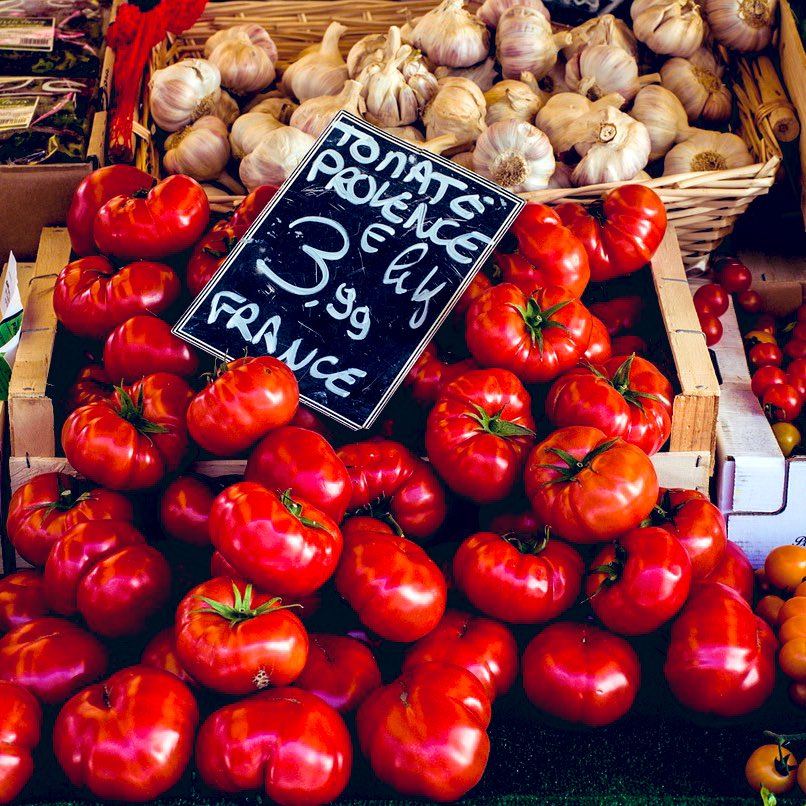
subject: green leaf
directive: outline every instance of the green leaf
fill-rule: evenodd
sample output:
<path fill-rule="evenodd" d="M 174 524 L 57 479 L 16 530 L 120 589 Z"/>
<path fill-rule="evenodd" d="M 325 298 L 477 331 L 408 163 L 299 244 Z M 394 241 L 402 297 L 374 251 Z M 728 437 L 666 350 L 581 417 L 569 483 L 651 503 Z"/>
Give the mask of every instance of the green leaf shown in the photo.
<path fill-rule="evenodd" d="M 777 798 L 764 786 L 761 787 L 760 793 L 762 804 L 765 806 L 777 806 Z"/>

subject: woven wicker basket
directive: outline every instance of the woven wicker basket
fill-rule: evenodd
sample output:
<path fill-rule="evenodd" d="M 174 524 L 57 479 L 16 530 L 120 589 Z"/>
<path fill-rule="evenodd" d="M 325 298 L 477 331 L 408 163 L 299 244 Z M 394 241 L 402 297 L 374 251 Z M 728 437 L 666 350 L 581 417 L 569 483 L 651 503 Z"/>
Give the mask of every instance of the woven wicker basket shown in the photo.
<path fill-rule="evenodd" d="M 774 181 L 782 153 L 763 110 L 751 63 L 740 57 L 735 64 L 735 86 L 741 123 L 740 132 L 758 162 L 745 168 L 664 176 L 643 182 L 660 193 L 677 232 L 684 261 L 687 266 L 701 264 L 708 255 L 732 230 L 736 220 L 756 197 L 767 193 Z M 261 2 L 235 0 L 231 2 L 210 3 L 194 27 L 177 39 L 168 40 L 154 49 L 149 70 L 154 70 L 181 59 L 202 54 L 204 40 L 215 31 L 246 21 L 258 22 L 269 31 L 278 48 L 281 66 L 295 59 L 302 48 L 319 41 L 327 25 L 334 19 L 349 27 L 341 42 L 343 53 L 365 34 L 385 31 L 392 24 L 400 25 L 434 7 L 436 0 L 409 0 L 405 2 L 390 0 L 272 0 Z M 135 126 L 138 139 L 136 161 L 140 167 L 160 177 L 160 162 L 151 137 L 146 80 L 139 125 Z M 538 191 L 522 195 L 530 200 L 551 203 L 571 200 L 585 203 L 597 199 L 615 184 L 604 184 L 579 188 Z M 214 209 L 228 209 L 241 200 L 244 189 L 233 180 L 218 188 L 208 188 Z"/>

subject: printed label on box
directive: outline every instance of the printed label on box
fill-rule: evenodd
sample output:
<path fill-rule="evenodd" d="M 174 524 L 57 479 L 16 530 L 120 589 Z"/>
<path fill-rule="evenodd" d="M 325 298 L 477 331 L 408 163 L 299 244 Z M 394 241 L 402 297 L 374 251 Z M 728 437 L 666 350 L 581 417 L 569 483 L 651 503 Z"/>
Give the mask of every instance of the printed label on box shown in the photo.
<path fill-rule="evenodd" d="M 12 18 L 0 18 L 0 50 L 25 50 L 49 52 L 53 50 L 55 37 L 55 18 L 51 17 L 35 18 Z"/>
<path fill-rule="evenodd" d="M 11 98 L 0 98 L 0 131 L 6 131 L 19 129 L 24 130 L 29 127 L 34 116 L 38 101 L 37 97 L 15 97 Z"/>
<path fill-rule="evenodd" d="M 9 383 L 16 353 L 19 343 L 23 312 L 19 290 L 16 260 L 12 252 L 9 257 L 5 281 L 0 293 L 0 352 L 0 400 L 7 400 Z"/>

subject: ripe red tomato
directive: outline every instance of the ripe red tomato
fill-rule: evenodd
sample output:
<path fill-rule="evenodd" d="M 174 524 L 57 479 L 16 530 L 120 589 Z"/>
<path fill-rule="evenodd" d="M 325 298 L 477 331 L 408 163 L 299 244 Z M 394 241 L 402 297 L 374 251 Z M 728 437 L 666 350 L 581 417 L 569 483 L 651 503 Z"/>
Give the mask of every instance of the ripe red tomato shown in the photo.
<path fill-rule="evenodd" d="M 167 561 L 157 549 L 147 544 L 143 535 L 126 521 L 92 521 L 78 524 L 62 536 L 52 547 L 46 563 L 44 575 L 47 600 L 53 611 L 67 616 L 79 612 L 92 632 L 109 637 L 135 635 L 141 632 L 150 618 L 162 609 L 170 596 L 171 572 Z"/>
<path fill-rule="evenodd" d="M 787 383 L 787 373 L 779 367 L 772 365 L 767 365 L 759 368 L 753 373 L 751 380 L 751 389 L 756 396 L 761 398 L 767 389 L 774 385 L 779 384 Z"/>
<path fill-rule="evenodd" d="M 523 684 L 527 698 L 540 710 L 571 723 L 599 727 L 610 724 L 625 715 L 632 706 L 640 684 L 640 666 L 636 653 L 625 639 L 591 624 L 568 622 L 557 622 L 540 631 L 529 643 L 522 658 Z"/>
<path fill-rule="evenodd" d="M 698 320 L 702 331 L 705 337 L 706 346 L 712 346 L 716 344 L 721 340 L 723 333 L 723 327 L 719 318 L 715 315 L 706 311 L 698 312 Z"/>
<path fill-rule="evenodd" d="M 272 430 L 289 423 L 297 408 L 299 401 L 298 385 L 293 372 L 282 362 L 271 356 L 241 358 L 221 366 L 215 379 L 193 398 L 187 413 L 187 423 L 190 434 L 201 447 L 217 456 L 233 456 L 247 449 Z"/>
<path fill-rule="evenodd" d="M 644 301 L 641 295 L 627 295 L 612 298 L 604 301 L 595 302 L 589 306 L 590 312 L 601 319 L 605 324 L 610 335 L 615 336 L 623 331 L 630 330 L 638 326 L 644 307 Z"/>
<path fill-rule="evenodd" d="M 438 567 L 416 543 L 394 534 L 388 525 L 370 518 L 355 518 L 344 523 L 345 547 L 335 575 L 335 585 L 338 592 L 356 612 L 362 624 L 383 638 L 393 641 L 409 642 L 418 640 L 434 629 L 444 614 L 447 596 L 445 579 Z"/>
<path fill-rule="evenodd" d="M 462 294 L 454 307 L 453 312 L 454 317 L 461 322 L 467 310 L 479 295 L 488 289 L 492 284 L 491 280 L 482 271 L 478 271 L 473 277 L 470 283 Z"/>
<path fill-rule="evenodd" d="M 670 642 L 664 667 L 664 673 L 674 696 L 685 706 L 696 711 L 730 717 L 746 714 L 761 706 L 771 694 L 775 683 L 777 642 L 768 624 L 756 615 L 738 592 L 721 584 L 706 581 L 695 585 L 685 606 L 672 626 Z"/>
<path fill-rule="evenodd" d="M 433 631 L 420 640 L 407 652 L 402 671 L 406 672 L 414 666 L 425 663 L 438 662 L 459 666 L 471 672 L 482 684 L 491 702 L 508 692 L 515 680 L 518 669 L 518 647 L 512 632 L 500 622 L 449 608 Z"/>
<path fill-rule="evenodd" d="M 325 438 L 316 432 L 290 425 L 278 428 L 266 435 L 255 447 L 249 457 L 244 476 L 245 481 L 256 482 L 273 491 L 290 490 L 291 495 L 299 497 L 329 516 L 338 524 L 343 519 L 352 494 L 350 476 L 342 461 Z"/>
<path fill-rule="evenodd" d="M 51 547 L 62 535 L 78 523 L 95 520 L 132 520 L 134 515 L 131 502 L 121 494 L 103 489 L 92 489 L 88 491 L 75 477 L 62 473 L 45 473 L 35 477 L 18 488 L 10 500 L 6 528 L 9 539 L 19 554 L 32 565 L 44 566 Z"/>
<path fill-rule="evenodd" d="M 659 490 L 656 473 L 649 457 L 640 449 L 618 438 L 610 439 L 599 429 L 585 426 L 569 426 L 555 431 L 533 449 L 528 459 L 524 478 L 527 495 L 536 513 L 558 535 L 573 543 L 592 543 L 610 540 L 639 525 L 651 511 L 656 501 Z"/>
<path fill-rule="evenodd" d="M 699 287 L 694 293 L 693 298 L 695 307 L 698 311 L 703 311 L 708 312 L 715 316 L 719 317 L 726 313 L 728 309 L 730 301 L 730 296 L 726 289 L 721 285 L 717 283 L 709 283 Z"/>
<path fill-rule="evenodd" d="M 511 255 L 496 253 L 496 263 L 502 273 L 504 282 L 516 284 L 528 297 L 535 289 L 549 285 L 564 287 L 571 296 L 578 298 L 582 295 L 590 279 L 589 259 L 582 243 L 563 223 L 556 211 L 542 204 L 527 203 L 513 225 L 511 230 L 518 240 L 519 254 Z"/>
<path fill-rule="evenodd" d="M 106 680 L 83 689 L 64 705 L 56 720 L 53 731 L 53 745 L 56 758 L 73 785 L 86 787 L 93 795 L 102 799 L 146 802 L 155 799 L 177 783 L 191 759 L 194 735 L 199 718 L 197 704 L 188 687 L 173 675 L 162 670 L 140 665 L 121 669 Z"/>
<path fill-rule="evenodd" d="M 579 554 L 568 544 L 545 535 L 497 534 L 490 532 L 479 532 L 467 538 L 459 547 L 453 559 L 453 576 L 456 584 L 472 604 L 485 614 L 509 623 L 541 623 L 555 618 L 573 605 L 581 589 L 584 572 L 584 564 Z"/>
<path fill-rule="evenodd" d="M 351 773 L 353 752 L 350 734 L 338 713 L 320 698 L 296 687 L 283 687 L 260 693 L 217 710 L 203 722 L 196 743 L 196 765 L 203 781 L 215 790 L 230 793 L 262 789 L 273 803 L 283 806 L 318 806 L 335 800 L 345 788 Z"/>
<path fill-rule="evenodd" d="M 102 676 L 107 670 L 107 652 L 93 635 L 73 623 L 61 618 L 51 617 L 42 617 L 26 623 L 9 631 L 0 641 L 0 679 L 20 684 L 31 692 L 43 703 L 53 705 L 62 703 L 84 686 Z"/>
<path fill-rule="evenodd" d="M 6 575 L 0 579 L 0 635 L 16 627 L 48 614 L 49 610 L 45 597 L 43 576 L 40 572 L 32 569 L 27 569 Z"/>
<path fill-rule="evenodd" d="M 531 397 L 515 375 L 504 369 L 471 370 L 445 386 L 428 417 L 425 435 L 425 445 L 430 462 L 451 490 L 478 503 L 488 503 L 504 499 L 520 480 L 528 451 L 535 442 L 535 424 L 531 412 Z"/>
<path fill-rule="evenodd" d="M 792 338 L 783 346 L 783 352 L 786 357 L 793 360 L 804 359 L 806 358 L 806 339 L 798 338 Z"/>
<path fill-rule="evenodd" d="M 751 289 L 736 293 L 736 302 L 741 309 L 750 314 L 755 314 L 764 312 L 765 306 L 764 300 L 758 292 Z"/>
<path fill-rule="evenodd" d="M 247 224 L 234 224 L 231 219 L 219 222 L 196 243 L 188 261 L 185 280 L 192 297 L 197 297 L 237 244 L 248 228 Z"/>
<path fill-rule="evenodd" d="M 244 225 L 249 226 L 254 223 L 260 214 L 277 192 L 279 188 L 277 186 L 265 184 L 267 185 L 260 185 L 247 195 L 234 211 L 230 221 L 237 226 Z"/>
<path fill-rule="evenodd" d="M 72 334 L 93 339 L 103 339 L 116 327 L 134 315 L 150 313 L 159 317 L 179 298 L 181 283 L 175 272 L 165 264 L 140 260 L 117 269 L 104 257 L 98 255 L 79 259 L 66 265 L 56 279 L 53 292 L 53 305 L 57 318 Z"/>
<path fill-rule="evenodd" d="M 769 343 L 758 343 L 749 349 L 748 354 L 748 360 L 751 368 L 757 369 L 764 366 L 771 365 L 780 367 L 783 362 L 783 352 L 777 345 Z"/>
<path fill-rule="evenodd" d="M 613 354 L 612 343 L 605 324 L 595 316 L 591 315 L 591 333 L 588 345 L 583 355 L 583 360 L 592 363 L 601 363 L 611 358 Z"/>
<path fill-rule="evenodd" d="M 486 731 L 491 717 L 490 701 L 480 681 L 468 671 L 453 665 L 431 662 L 416 665 L 403 672 L 397 680 L 372 692 L 357 711 L 356 724 L 360 745 L 376 776 L 402 794 L 420 796 L 439 802 L 457 800 L 480 781 L 489 758 L 490 742 Z"/>
<path fill-rule="evenodd" d="M 560 286 L 547 286 L 539 288 L 528 295 L 512 283 L 503 283 L 484 292 L 468 310 L 465 335 L 468 348 L 475 360 L 483 367 L 496 367 L 509 370 L 525 383 L 548 382 L 577 364 L 587 348 L 591 332 L 591 315 L 585 306 Z"/>
<path fill-rule="evenodd" d="M 206 193 L 196 181 L 185 175 L 171 175 L 146 192 L 142 191 L 116 196 L 108 200 L 98 209 L 92 229 L 95 244 L 102 253 L 118 260 L 158 260 L 189 248 L 201 237 L 208 223 L 210 210 Z"/>
<path fill-rule="evenodd" d="M 771 422 L 791 422 L 799 416 L 803 405 L 803 398 L 796 388 L 787 383 L 779 383 L 768 387 L 764 392 L 761 399 L 763 410 Z"/>
<path fill-rule="evenodd" d="M 646 341 L 639 336 L 632 334 L 623 334 L 613 338 L 611 341 L 612 354 L 618 356 L 634 354 L 646 357 L 649 351 L 649 347 Z"/>
<path fill-rule="evenodd" d="M 355 710 L 369 693 L 381 685 L 381 674 L 371 649 L 365 644 L 349 636 L 318 633 L 311 633 L 307 660 L 304 668 L 294 685 L 315 695 L 342 714 Z"/>
<path fill-rule="evenodd" d="M 802 395 L 806 396 L 806 359 L 795 359 L 789 363 L 786 372 L 786 381 L 796 388 Z"/>
<path fill-rule="evenodd" d="M 15 800 L 33 774 L 34 768 L 32 753 L 39 743 L 42 718 L 42 710 L 36 698 L 21 685 L 0 680 L 0 804 L 7 804 Z"/>
<path fill-rule="evenodd" d="M 470 370 L 477 369 L 478 365 L 474 360 L 469 358 L 451 363 L 440 358 L 435 343 L 430 342 L 410 370 L 403 383 L 404 387 L 409 387 L 414 401 L 422 406 L 431 406 L 436 401 L 445 385 Z"/>
<path fill-rule="evenodd" d="M 662 241 L 667 225 L 665 206 L 655 191 L 642 185 L 625 184 L 607 193 L 602 200 L 586 206 L 576 203 L 562 203 L 555 210 L 563 221 L 582 242 L 588 255 L 592 282 L 599 282 L 636 271 L 649 262 Z"/>
<path fill-rule="evenodd" d="M 447 507 L 443 488 L 430 466 L 401 444 L 392 440 L 358 442 L 343 446 L 336 452 L 350 474 L 352 493 L 349 506 L 351 510 L 368 508 L 374 516 L 391 518 L 402 533 L 416 539 L 423 539 L 431 536 L 440 528 L 447 514 Z"/>
<path fill-rule="evenodd" d="M 107 375 L 117 384 L 131 384 L 147 375 L 157 372 L 166 372 L 192 379 L 198 371 L 200 361 L 198 351 L 171 332 L 171 326 L 163 320 L 149 315 L 137 315 L 126 320 L 109 333 L 104 346 L 103 360 Z"/>
<path fill-rule="evenodd" d="M 209 515 L 216 495 L 212 488 L 212 480 L 188 475 L 180 475 L 165 488 L 160 499 L 159 517 L 163 531 L 170 537 L 197 546 L 207 546 L 211 544 L 208 526 Z"/>
<path fill-rule="evenodd" d="M 317 590 L 333 575 L 342 551 L 342 535 L 336 523 L 326 514 L 301 499 L 294 499 L 285 490 L 278 495 L 260 484 L 244 481 L 229 486 L 217 496 L 210 511 L 208 526 L 212 544 L 239 573 L 262 589 L 277 595 L 305 595 Z"/>
<path fill-rule="evenodd" d="M 755 580 L 753 568 L 744 551 L 735 543 L 728 538 L 722 557 L 716 567 L 703 581 L 721 583 L 735 590 L 748 602 L 752 604 Z"/>
<path fill-rule="evenodd" d="M 104 368 L 101 364 L 91 362 L 80 369 L 75 379 L 65 394 L 62 404 L 64 410 L 67 414 L 84 405 L 101 401 L 108 400 L 114 392 L 114 386 Z"/>
<path fill-rule="evenodd" d="M 717 278 L 728 294 L 736 294 L 749 290 L 752 284 L 752 275 L 749 269 L 742 263 L 734 258 L 729 258 L 721 261 L 717 267 Z"/>
<path fill-rule="evenodd" d="M 158 632 L 148 643 L 143 650 L 141 657 L 141 664 L 169 672 L 191 688 L 195 688 L 199 683 L 188 673 L 180 661 L 176 649 L 176 638 L 175 627 L 171 625 Z"/>
<path fill-rule="evenodd" d="M 778 324 L 774 316 L 768 313 L 763 313 L 755 317 L 754 330 L 767 332 L 771 335 L 775 336 L 778 329 Z"/>
<path fill-rule="evenodd" d="M 691 563 L 685 549 L 671 533 L 659 527 L 648 526 L 630 531 L 603 547 L 590 563 L 586 585 L 586 596 L 594 612 L 606 628 L 620 634 L 630 636 L 647 634 L 659 628 L 676 614 L 686 601 L 691 584 Z"/>

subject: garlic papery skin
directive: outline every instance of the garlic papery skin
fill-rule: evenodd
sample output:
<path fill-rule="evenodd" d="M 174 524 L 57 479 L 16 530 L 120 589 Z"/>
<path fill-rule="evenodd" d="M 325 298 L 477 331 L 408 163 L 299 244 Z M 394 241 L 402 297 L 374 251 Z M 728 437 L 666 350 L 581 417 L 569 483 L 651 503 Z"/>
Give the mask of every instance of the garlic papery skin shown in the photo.
<path fill-rule="evenodd" d="M 189 126 L 169 136 L 165 143 L 166 151 L 163 158 L 163 167 L 168 174 L 184 174 L 200 182 L 215 179 L 221 174 L 230 156 L 230 148 L 226 124 L 216 116 L 208 115 L 199 119 Z"/>
<path fill-rule="evenodd" d="M 570 59 L 585 47 L 603 44 L 618 46 L 637 57 L 638 50 L 635 36 L 626 24 L 611 14 L 606 14 L 593 18 L 570 30 L 571 43 L 563 48 L 563 54 L 566 59 Z"/>
<path fill-rule="evenodd" d="M 694 172 L 724 170 L 749 166 L 755 162 L 743 140 L 735 134 L 697 130 L 691 137 L 676 145 L 667 154 L 664 161 L 664 175 L 669 175 Z"/>
<path fill-rule="evenodd" d="M 473 163 L 474 157 L 474 150 L 466 151 L 456 154 L 450 158 L 452 162 L 468 170 L 475 172 Z"/>
<path fill-rule="evenodd" d="M 422 120 L 426 128 L 426 138 L 430 139 L 446 134 L 455 134 L 459 145 L 473 144 L 485 129 L 486 104 L 483 93 L 475 83 L 465 78 L 449 77 L 440 80 L 437 93 L 423 111 Z"/>
<path fill-rule="evenodd" d="M 225 91 L 221 91 L 218 100 L 211 110 L 211 114 L 222 120 L 228 128 L 229 128 L 240 115 L 240 110 L 236 101 Z"/>
<path fill-rule="evenodd" d="M 633 31 L 638 40 L 644 43 L 656 54 L 689 57 L 702 46 L 706 30 L 697 0 L 633 0 L 630 11 L 633 22 Z"/>
<path fill-rule="evenodd" d="M 495 60 L 491 57 L 478 65 L 466 68 L 437 67 L 434 74 L 437 79 L 453 76 L 466 78 L 474 82 L 483 92 L 487 92 L 494 84 L 498 76 L 496 66 Z"/>
<path fill-rule="evenodd" d="M 237 159 L 242 159 L 256 148 L 266 135 L 284 125 L 271 115 L 255 112 L 249 112 L 239 117 L 233 125 L 230 134 L 230 142 L 232 153 Z"/>
<path fill-rule="evenodd" d="M 593 102 L 581 95 L 568 92 L 551 96 L 537 114 L 535 121 L 536 127 L 545 133 L 549 139 L 557 155 L 562 155 L 574 148 L 575 142 L 569 135 L 569 128 L 575 121 L 592 112 L 603 109 L 608 106 L 620 107 L 625 103 L 624 98 L 617 94 L 612 94 Z"/>
<path fill-rule="evenodd" d="M 258 146 L 241 161 L 239 174 L 241 181 L 250 192 L 262 184 L 281 185 L 301 162 L 315 142 L 315 138 L 297 129 L 287 126 L 283 126 L 267 134 Z"/>
<path fill-rule="evenodd" d="M 154 72 L 149 82 L 151 115 L 157 125 L 164 130 L 171 132 L 176 131 L 190 124 L 199 118 L 210 113 L 218 101 L 220 93 L 220 73 L 217 67 L 206 60 L 200 59 L 186 59 Z"/>
<path fill-rule="evenodd" d="M 505 80 L 498 83 L 485 93 L 486 109 L 486 115 L 485 120 L 488 126 L 496 122 L 504 120 L 518 120 L 531 123 L 542 106 L 545 96 L 538 94 L 525 82 L 518 80 Z"/>
<path fill-rule="evenodd" d="M 284 124 L 288 124 L 293 113 L 299 106 L 288 98 L 274 96 L 276 97 L 264 97 L 251 103 L 246 107 L 245 112 L 250 113 L 258 113 L 270 115 L 279 121 Z"/>
<path fill-rule="evenodd" d="M 648 163 L 651 146 L 648 130 L 643 124 L 612 106 L 608 106 L 602 109 L 593 111 L 582 117 L 569 126 L 569 137 L 574 140 L 574 149 L 583 157 L 572 172 L 572 180 L 575 186 L 626 181 L 635 176 Z"/>
<path fill-rule="evenodd" d="M 314 137 L 318 137 L 340 110 L 345 110 L 359 117 L 363 117 L 366 107 L 362 94 L 363 88 L 359 82 L 348 79 L 339 95 L 327 95 L 307 100 L 300 105 L 291 117 L 290 125 Z"/>
<path fill-rule="evenodd" d="M 380 127 L 385 131 L 400 139 L 408 142 L 421 144 L 421 143 L 425 142 L 425 135 L 418 129 L 412 126 L 398 126 L 396 127 Z"/>
<path fill-rule="evenodd" d="M 274 65 L 278 59 L 278 52 L 276 46 L 267 30 L 257 23 L 246 23 L 232 26 L 218 31 L 206 40 L 204 48 L 205 57 L 209 57 L 213 50 L 224 41 L 231 38 L 239 38 L 243 35 L 247 36 L 252 44 L 264 50 Z"/>
<path fill-rule="evenodd" d="M 443 0 L 438 6 L 421 17 L 413 29 L 411 34 L 412 44 L 423 51 L 431 62 L 437 65 L 451 67 L 468 67 L 483 61 L 489 55 L 490 35 L 484 23 L 464 9 L 464 0 Z"/>
<path fill-rule="evenodd" d="M 550 20 L 550 13 L 548 9 L 541 0 L 487 0 L 476 10 L 476 16 L 489 27 L 493 28 L 497 28 L 501 16 L 505 11 L 514 6 L 524 6 L 532 8 L 538 11 L 548 20 Z"/>
<path fill-rule="evenodd" d="M 777 0 L 701 0 L 711 34 L 716 41 L 728 48 L 742 52 L 756 52 L 763 49 L 770 43 L 773 33 Z"/>
<path fill-rule="evenodd" d="M 537 89 L 550 95 L 562 93 L 571 92 L 570 88 L 565 78 L 566 68 L 566 63 L 558 55 L 558 60 L 548 73 L 541 78 L 537 84 Z M 522 76 L 520 80 L 524 80 Z"/>
<path fill-rule="evenodd" d="M 219 68 L 222 85 L 237 95 L 245 95 L 265 88 L 273 82 L 276 74 L 274 65 L 267 50 L 253 43 L 246 31 L 241 32 L 223 39 L 210 53 L 208 60 Z"/>
<path fill-rule="evenodd" d="M 347 30 L 346 26 L 334 21 L 327 28 L 321 42 L 317 45 L 306 49 L 301 57 L 287 67 L 282 76 L 282 89 L 285 94 L 296 98 L 301 102 L 324 95 L 334 95 L 340 92 L 349 76 L 346 64 L 339 51 L 339 40 Z"/>
<path fill-rule="evenodd" d="M 646 126 L 649 133 L 651 145 L 650 161 L 663 157 L 674 144 L 687 136 L 690 132 L 686 110 L 673 92 L 660 85 L 649 85 L 639 90 L 629 114 Z"/>
<path fill-rule="evenodd" d="M 496 31 L 496 55 L 501 67 L 504 78 L 519 78 L 522 72 L 530 72 L 539 80 L 548 73 L 555 64 L 560 48 L 569 44 L 572 36 L 568 31 L 554 34 L 548 20 L 537 10 L 524 6 L 513 6 L 505 11 L 500 17 Z"/>
<path fill-rule="evenodd" d="M 573 167 L 561 162 L 557 162 L 554 172 L 549 180 L 548 187 L 552 189 L 559 188 L 570 188 L 574 187 L 572 179 Z"/>
<path fill-rule="evenodd" d="M 532 191 L 546 188 L 555 169 L 555 160 L 551 144 L 547 136 L 529 123 L 515 120 L 504 120 L 492 124 L 478 137 L 473 158 L 473 170 L 478 174 L 515 193 Z"/>
<path fill-rule="evenodd" d="M 346 62 L 349 78 L 356 79 L 364 69 L 373 63 L 380 63 L 383 59 L 383 54 L 386 48 L 387 38 L 384 33 L 366 35 L 353 45 L 347 56 Z"/>
<path fill-rule="evenodd" d="M 689 122 L 701 119 L 712 122 L 723 122 L 729 119 L 732 111 L 732 94 L 720 78 L 724 69 L 711 52 L 705 49 L 700 49 L 688 59 L 676 57 L 668 60 L 660 67 L 662 85 L 676 95 L 686 111 Z"/>
<path fill-rule="evenodd" d="M 618 46 L 610 45 L 595 45 L 581 50 L 567 63 L 565 76 L 570 89 L 591 99 L 596 100 L 610 93 L 619 93 L 628 103 L 635 96 L 643 84 L 656 80 L 657 74 L 639 77 L 637 62 L 632 55 Z"/>

